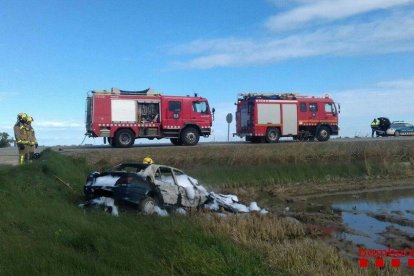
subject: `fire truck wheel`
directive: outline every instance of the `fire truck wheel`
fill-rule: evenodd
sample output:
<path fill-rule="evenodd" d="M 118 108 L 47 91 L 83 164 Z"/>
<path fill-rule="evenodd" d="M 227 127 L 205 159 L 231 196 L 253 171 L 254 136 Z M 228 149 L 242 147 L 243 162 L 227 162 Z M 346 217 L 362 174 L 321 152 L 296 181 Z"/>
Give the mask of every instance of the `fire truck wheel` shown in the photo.
<path fill-rule="evenodd" d="M 318 131 L 317 135 L 316 136 L 317 140 L 322 142 L 323 141 L 328 141 L 330 137 L 330 132 L 328 128 L 323 126 L 321 126 Z"/>
<path fill-rule="evenodd" d="M 184 145 L 188 145 L 190 146 L 195 145 L 198 143 L 199 139 L 199 133 L 195 128 L 191 127 L 188 127 L 184 129 L 181 134 L 181 140 Z"/>
<path fill-rule="evenodd" d="M 183 144 L 182 140 L 179 138 L 170 138 L 171 143 L 174 145 L 179 146 Z"/>
<path fill-rule="evenodd" d="M 280 137 L 280 133 L 278 129 L 276 128 L 269 128 L 267 131 L 265 139 L 267 143 L 274 143 L 278 142 L 278 141 Z"/>
<path fill-rule="evenodd" d="M 132 131 L 128 129 L 120 129 L 116 134 L 114 143 L 119 147 L 131 147 L 134 143 L 135 139 L 134 135 Z"/>

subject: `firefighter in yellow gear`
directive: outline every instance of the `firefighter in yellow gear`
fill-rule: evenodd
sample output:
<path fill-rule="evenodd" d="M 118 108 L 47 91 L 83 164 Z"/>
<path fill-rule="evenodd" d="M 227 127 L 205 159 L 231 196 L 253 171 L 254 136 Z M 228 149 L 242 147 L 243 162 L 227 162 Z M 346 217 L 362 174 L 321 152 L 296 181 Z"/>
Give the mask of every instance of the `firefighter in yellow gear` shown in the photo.
<path fill-rule="evenodd" d="M 35 150 L 38 146 L 37 140 L 35 134 L 35 132 L 31 124 L 33 122 L 33 118 L 30 116 L 28 116 L 27 119 L 27 125 L 29 130 L 28 135 L 28 151 L 30 163 L 32 159 L 33 161 L 33 155 L 34 157 Z"/>
<path fill-rule="evenodd" d="M 28 138 L 29 134 L 29 129 L 27 125 L 27 114 L 23 113 L 19 113 L 17 117 L 17 121 L 14 127 L 14 133 L 16 142 L 18 149 L 19 154 L 19 158 L 18 160 L 19 164 L 24 164 L 25 160 L 29 160 L 29 147 L 28 149 L 29 142 Z"/>

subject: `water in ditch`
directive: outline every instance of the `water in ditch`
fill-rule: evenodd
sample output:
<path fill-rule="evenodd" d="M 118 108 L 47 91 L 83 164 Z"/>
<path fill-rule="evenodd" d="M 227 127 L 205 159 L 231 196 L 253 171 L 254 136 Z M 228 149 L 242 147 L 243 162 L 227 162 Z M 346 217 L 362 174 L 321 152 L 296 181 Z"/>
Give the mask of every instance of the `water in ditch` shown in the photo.
<path fill-rule="evenodd" d="M 346 231 L 335 233 L 336 237 L 341 240 L 350 241 L 360 247 L 375 249 L 385 249 L 389 247 L 397 249 L 414 249 L 414 190 L 388 190 L 385 191 L 362 194 L 355 198 L 355 196 L 344 197 L 333 200 L 331 205 L 333 209 L 341 212 L 343 224 L 346 226 Z"/>

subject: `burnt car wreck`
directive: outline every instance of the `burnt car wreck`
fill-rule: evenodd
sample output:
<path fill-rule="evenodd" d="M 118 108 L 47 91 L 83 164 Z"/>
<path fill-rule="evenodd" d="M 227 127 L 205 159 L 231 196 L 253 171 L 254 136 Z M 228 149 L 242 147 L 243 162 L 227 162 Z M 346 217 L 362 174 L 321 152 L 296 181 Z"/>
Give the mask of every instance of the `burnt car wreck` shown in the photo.
<path fill-rule="evenodd" d="M 118 203 L 132 204 L 139 208 L 140 211 L 146 214 L 150 214 L 154 212 L 154 206 L 167 207 L 197 207 L 205 203 L 208 199 L 208 193 L 203 186 L 199 185 L 197 180 L 187 175 L 182 171 L 178 169 L 164 165 L 131 163 L 122 163 L 109 171 L 100 173 L 94 172 L 88 175 L 86 184 L 84 188 L 85 195 L 88 200 L 92 200 L 99 197 L 111 197 Z"/>
<path fill-rule="evenodd" d="M 249 207 L 239 203 L 237 196 L 217 194 L 208 192 L 198 181 L 180 170 L 169 166 L 156 164 L 126 163 L 122 163 L 110 170 L 103 172 L 93 172 L 88 175 L 84 189 L 84 193 L 88 202 L 82 205 L 97 204 L 104 202 L 109 202 L 101 198 L 111 198 L 115 204 L 132 206 L 144 214 L 153 214 L 157 207 L 166 209 L 187 208 L 195 208 L 204 207 L 210 210 L 216 211 L 222 209 L 232 212 L 242 212 L 259 211 L 268 212 L 259 208 L 254 201 Z"/>

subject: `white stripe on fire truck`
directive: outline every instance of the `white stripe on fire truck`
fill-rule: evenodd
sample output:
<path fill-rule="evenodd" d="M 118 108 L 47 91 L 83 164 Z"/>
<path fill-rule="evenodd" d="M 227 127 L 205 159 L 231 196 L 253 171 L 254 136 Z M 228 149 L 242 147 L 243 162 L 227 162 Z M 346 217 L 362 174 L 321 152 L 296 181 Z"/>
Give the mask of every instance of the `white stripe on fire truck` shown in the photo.
<path fill-rule="evenodd" d="M 134 124 L 128 123 L 126 124 L 98 124 L 98 126 L 103 127 L 114 127 L 112 126 L 121 127 L 156 127 L 156 125 L 154 124 Z M 175 129 L 179 129 L 182 127 L 180 126 L 165 126 L 165 128 Z M 202 128 L 209 128 L 209 126 L 199 126 Z"/>
<path fill-rule="evenodd" d="M 285 103 L 285 100 L 266 100 L 260 99 L 262 100 L 257 100 L 257 102 L 264 103 Z M 289 103 L 296 102 L 298 101 L 296 100 L 292 100 L 294 99 L 288 101 L 292 101 Z"/>
<path fill-rule="evenodd" d="M 114 127 L 112 126 L 121 127 L 156 127 L 156 125 L 154 124 L 134 124 L 128 123 L 126 124 L 98 124 L 98 126 L 107 127 Z"/>

